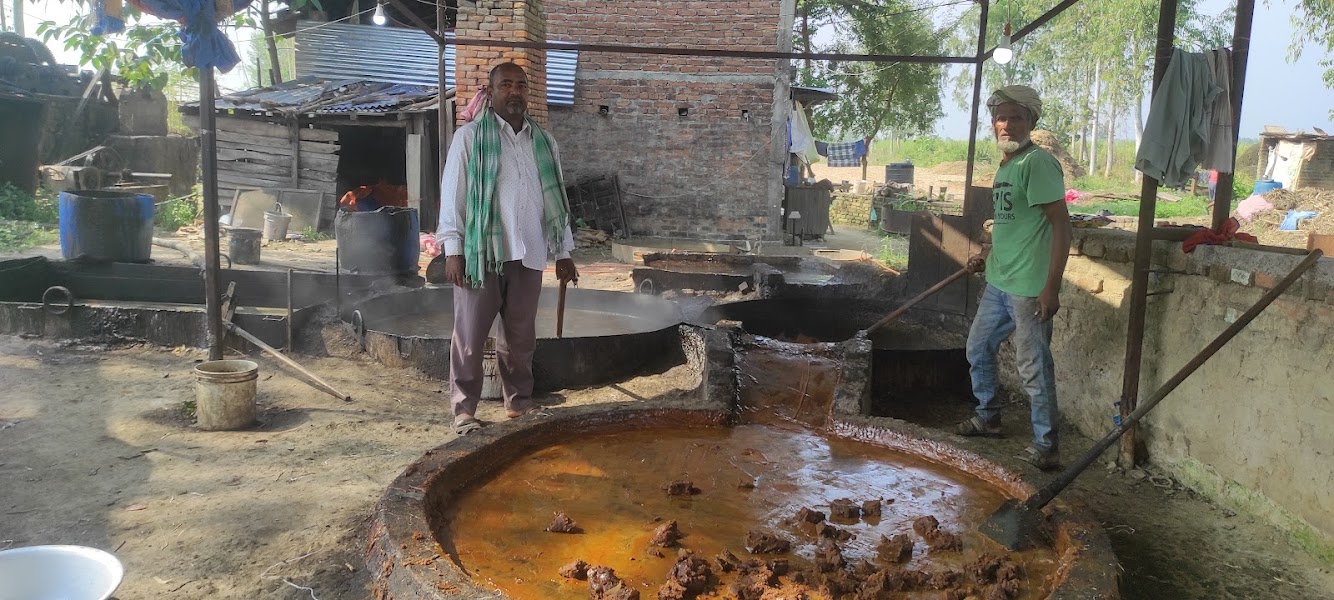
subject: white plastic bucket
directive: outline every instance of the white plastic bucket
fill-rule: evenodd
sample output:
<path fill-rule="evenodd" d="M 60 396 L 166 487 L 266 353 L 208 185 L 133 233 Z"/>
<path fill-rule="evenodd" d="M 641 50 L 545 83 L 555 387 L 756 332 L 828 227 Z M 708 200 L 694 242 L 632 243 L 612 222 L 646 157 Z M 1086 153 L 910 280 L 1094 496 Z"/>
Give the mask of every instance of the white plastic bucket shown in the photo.
<path fill-rule="evenodd" d="M 263 238 L 267 241 L 271 241 L 275 240 L 282 241 L 286 239 L 288 228 L 293 216 L 287 214 L 272 212 L 266 212 L 264 215 Z"/>
<path fill-rule="evenodd" d="M 220 360 L 201 363 L 194 368 L 196 383 L 196 422 L 200 429 L 209 431 L 242 429 L 254 423 L 256 413 L 255 404 L 258 370 L 257 363 L 247 360 Z"/>
<path fill-rule="evenodd" d="M 26 547 L 0 551 L 0 600 L 19 600 L 55 598 L 71 600 L 107 600 L 120 584 L 124 573 L 122 564 L 111 554 L 94 548 L 68 545 L 46 545 Z"/>

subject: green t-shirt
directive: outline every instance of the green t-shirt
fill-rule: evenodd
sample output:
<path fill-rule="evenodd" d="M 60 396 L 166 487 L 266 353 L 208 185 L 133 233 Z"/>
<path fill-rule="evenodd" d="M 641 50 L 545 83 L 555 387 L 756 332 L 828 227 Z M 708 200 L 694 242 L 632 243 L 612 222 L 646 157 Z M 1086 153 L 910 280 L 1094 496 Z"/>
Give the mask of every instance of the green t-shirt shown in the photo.
<path fill-rule="evenodd" d="M 992 250 L 987 261 L 986 274 L 988 283 L 1007 293 L 1028 297 L 1037 297 L 1045 285 L 1051 257 L 1052 225 L 1045 216 L 1042 205 L 1064 200 L 1065 189 L 1062 170 L 1058 160 L 1041 148 L 1031 143 L 998 170 L 993 183 L 994 220 L 992 231 Z"/>

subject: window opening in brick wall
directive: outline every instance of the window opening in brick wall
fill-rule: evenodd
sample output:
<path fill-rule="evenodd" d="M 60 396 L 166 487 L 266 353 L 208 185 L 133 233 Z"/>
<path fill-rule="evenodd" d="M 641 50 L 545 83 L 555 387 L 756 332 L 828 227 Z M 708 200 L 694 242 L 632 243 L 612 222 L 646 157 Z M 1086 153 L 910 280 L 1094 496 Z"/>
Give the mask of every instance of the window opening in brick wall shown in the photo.
<path fill-rule="evenodd" d="M 688 116 L 689 110 L 687 107 L 682 107 L 678 108 L 678 116 L 680 117 L 684 117 Z"/>

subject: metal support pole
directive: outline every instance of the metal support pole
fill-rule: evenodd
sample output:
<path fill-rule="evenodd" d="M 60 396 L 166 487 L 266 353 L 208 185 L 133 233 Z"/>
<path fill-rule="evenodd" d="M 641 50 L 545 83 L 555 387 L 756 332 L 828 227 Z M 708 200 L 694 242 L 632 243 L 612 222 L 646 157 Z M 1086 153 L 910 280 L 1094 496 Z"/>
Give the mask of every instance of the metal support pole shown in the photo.
<path fill-rule="evenodd" d="M 1229 172 L 1219 172 L 1212 212 L 1212 228 L 1219 231 L 1230 216 L 1231 204 L 1234 198 L 1233 185 L 1236 169 L 1237 144 L 1240 134 L 1241 114 L 1255 4 L 1255 0 L 1238 0 L 1234 30 L 1232 60 L 1231 102 L 1233 111 L 1232 166 Z"/>
<path fill-rule="evenodd" d="M 1121 418 L 1124 423 L 1137 406 L 1146 318 L 1147 296 L 1158 185 L 1157 179 L 1144 175 L 1142 182 L 1140 208 L 1132 277 L 1120 411 Z M 1177 7 L 1177 0 L 1161 0 L 1155 55 L 1153 94 L 1157 91 L 1172 57 Z M 1136 429 L 1131 427 L 1121 439 L 1121 448 L 1118 461 L 1124 468 L 1132 468 L 1136 462 Z"/>
<path fill-rule="evenodd" d="M 975 72 L 969 131 L 967 167 L 965 179 L 964 194 L 966 199 L 972 187 L 975 155 L 981 98 L 981 90 L 983 74 L 983 64 L 986 60 L 987 46 L 987 31 L 989 12 L 989 0 L 980 0 L 980 14 L 979 37 L 977 45 L 977 61 L 974 66 Z"/>
<path fill-rule="evenodd" d="M 438 151 L 438 165 L 437 180 L 441 177 L 444 172 L 449 143 L 452 137 L 454 120 L 453 103 L 446 100 L 445 93 L 447 86 L 445 56 L 446 46 L 439 45 L 437 113 Z M 438 32 L 443 38 L 446 31 L 447 9 L 444 2 L 438 2 L 436 15 Z M 438 195 L 435 201 L 440 200 Z"/>
<path fill-rule="evenodd" d="M 199 112 L 202 182 L 205 241 L 205 297 L 207 324 L 206 336 L 210 360 L 220 360 L 222 356 L 224 333 L 219 295 L 220 283 L 219 213 L 216 160 L 217 155 L 215 123 L 216 119 L 215 108 L 216 87 L 213 68 L 208 66 L 200 71 L 200 104 Z"/>

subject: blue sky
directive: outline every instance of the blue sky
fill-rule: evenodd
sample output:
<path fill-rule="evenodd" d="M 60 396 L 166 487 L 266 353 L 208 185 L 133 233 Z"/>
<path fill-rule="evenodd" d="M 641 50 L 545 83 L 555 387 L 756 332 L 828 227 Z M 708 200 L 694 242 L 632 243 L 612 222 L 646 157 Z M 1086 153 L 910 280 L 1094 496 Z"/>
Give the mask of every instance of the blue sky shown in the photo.
<path fill-rule="evenodd" d="M 1334 108 L 1334 91 L 1324 86 L 1319 61 L 1326 56 L 1323 49 L 1310 45 L 1297 63 L 1288 63 L 1287 57 L 1291 36 L 1290 15 L 1294 0 L 1270 0 L 1268 7 L 1263 0 L 1257 4 L 1252 34 L 1242 109 L 1240 134 L 1242 138 L 1257 138 L 1264 125 L 1277 125 L 1292 131 L 1319 128 L 1334 134 L 1334 126 L 1329 117 L 1329 111 Z M 937 125 L 937 134 L 946 138 L 967 139 L 969 110 L 960 109 L 951 98 L 947 102 L 947 114 Z M 1210 0 L 1202 8 L 1208 13 L 1219 14 L 1232 4 L 1226 0 Z"/>

